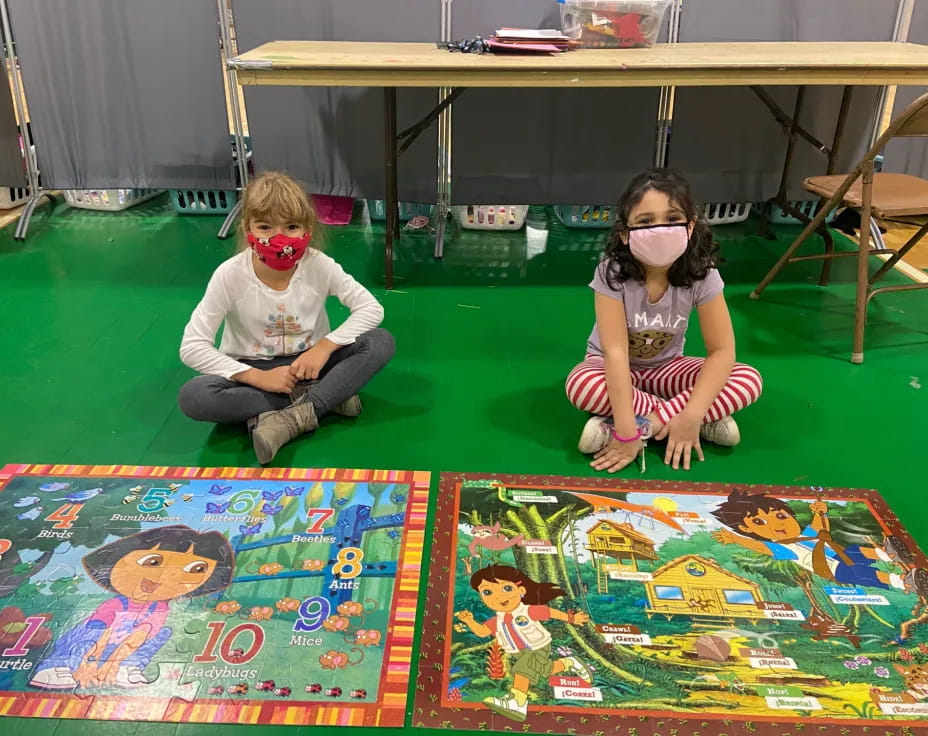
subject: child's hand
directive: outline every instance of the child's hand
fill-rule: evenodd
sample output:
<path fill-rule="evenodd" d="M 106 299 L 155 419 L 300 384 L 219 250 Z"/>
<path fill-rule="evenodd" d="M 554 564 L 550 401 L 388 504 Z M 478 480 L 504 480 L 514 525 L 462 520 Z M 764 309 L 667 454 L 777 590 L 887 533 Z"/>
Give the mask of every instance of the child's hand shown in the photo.
<path fill-rule="evenodd" d="M 99 685 L 99 670 L 96 662 L 92 662 L 82 661 L 78 667 L 72 673 L 72 677 L 80 688 L 87 689 Z"/>
<path fill-rule="evenodd" d="M 289 367 L 290 374 L 297 380 L 314 380 L 318 379 L 322 369 L 327 363 L 336 346 L 324 339 L 297 357 Z"/>
<path fill-rule="evenodd" d="M 737 542 L 737 538 L 735 534 L 728 530 L 716 530 L 711 533 L 711 535 L 715 541 L 723 545 L 736 544 Z"/>
<path fill-rule="evenodd" d="M 642 451 L 643 443 L 639 440 L 624 443 L 613 439 L 607 446 L 595 454 L 594 459 L 590 464 L 595 470 L 606 470 L 611 473 L 620 470 L 633 462 Z"/>
<path fill-rule="evenodd" d="M 672 418 L 658 433 L 655 438 L 656 440 L 668 439 L 664 460 L 665 464 L 672 464 L 673 469 L 679 469 L 681 461 L 685 470 L 690 470 L 691 452 L 695 452 L 700 461 L 704 461 L 704 457 L 699 440 L 700 418 L 691 416 L 685 410 Z"/>
<path fill-rule="evenodd" d="M 274 393 L 290 394 L 296 385 L 297 381 L 291 374 L 289 366 L 281 366 L 276 368 L 265 370 L 259 370 L 252 379 L 252 385 L 262 390 Z"/>
<path fill-rule="evenodd" d="M 827 514 L 828 510 L 828 505 L 821 501 L 815 501 L 809 505 L 809 509 L 815 514 Z"/>

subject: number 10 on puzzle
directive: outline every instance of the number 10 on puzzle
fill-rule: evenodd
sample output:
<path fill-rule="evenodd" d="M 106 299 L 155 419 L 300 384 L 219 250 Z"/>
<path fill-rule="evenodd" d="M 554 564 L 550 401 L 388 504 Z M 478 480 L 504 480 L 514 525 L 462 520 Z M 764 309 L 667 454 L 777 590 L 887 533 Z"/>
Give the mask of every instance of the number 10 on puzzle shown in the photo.
<path fill-rule="evenodd" d="M 428 472 L 350 470 L 261 470 L 55 466 L 6 466 L 0 480 L 0 715 L 70 718 L 285 724 L 397 726 L 403 725 L 429 482 Z"/>

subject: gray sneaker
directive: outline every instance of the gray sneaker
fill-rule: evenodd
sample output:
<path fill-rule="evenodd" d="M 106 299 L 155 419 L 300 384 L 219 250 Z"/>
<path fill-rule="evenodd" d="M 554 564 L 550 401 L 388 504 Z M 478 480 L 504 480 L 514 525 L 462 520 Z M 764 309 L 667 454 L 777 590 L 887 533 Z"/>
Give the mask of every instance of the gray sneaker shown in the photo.
<path fill-rule="evenodd" d="M 356 394 L 349 397 L 336 406 L 332 408 L 332 413 L 341 416 L 351 418 L 359 416 L 363 409 L 362 403 L 359 396 Z M 318 380 L 299 382 L 291 393 L 291 397 L 294 404 L 301 403 L 305 398 L 309 388 L 314 384 L 318 382 Z"/>
<path fill-rule="evenodd" d="M 285 444 L 301 434 L 316 429 L 318 424 L 313 404 L 307 401 L 281 410 L 265 412 L 249 420 L 248 424 L 257 458 L 261 465 L 271 462 L 280 448 Z"/>
<path fill-rule="evenodd" d="M 908 591 L 915 593 L 923 600 L 928 600 L 928 571 L 920 568 L 913 568 L 903 577 L 903 581 Z"/>
<path fill-rule="evenodd" d="M 913 555 L 900 538 L 892 535 L 885 535 L 882 547 L 888 556 L 896 562 L 905 566 L 910 566 L 914 564 L 915 560 Z"/>

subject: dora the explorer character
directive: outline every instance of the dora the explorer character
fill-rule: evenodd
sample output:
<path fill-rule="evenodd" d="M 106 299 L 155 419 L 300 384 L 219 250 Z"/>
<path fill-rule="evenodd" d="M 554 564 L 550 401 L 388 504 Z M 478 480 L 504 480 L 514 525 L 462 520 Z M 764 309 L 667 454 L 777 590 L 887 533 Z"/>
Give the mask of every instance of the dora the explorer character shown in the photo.
<path fill-rule="evenodd" d="M 99 687 L 138 687 L 150 684 L 143 672 L 153 657 L 168 641 L 173 631 L 166 625 L 170 601 L 200 596 L 223 590 L 231 583 L 234 567 L 234 553 L 227 539 L 219 532 L 200 533 L 183 524 L 149 529 L 100 547 L 82 558 L 83 565 L 90 578 L 103 588 L 115 594 L 75 627 L 57 639 L 48 657 L 39 663 L 29 683 L 32 687 L 53 690 Z"/>
<path fill-rule="evenodd" d="M 762 492 L 756 493 L 736 489 L 711 514 L 728 528 L 711 533 L 720 544 L 735 544 L 757 553 L 770 556 L 777 560 L 788 560 L 824 579 L 846 585 L 890 588 L 914 592 L 923 597 L 928 595 L 928 571 L 914 567 L 914 557 L 898 537 L 887 536 L 881 546 L 841 545 L 831 538 L 827 504 L 819 499 L 808 506 L 814 517 L 806 528 L 802 529 L 793 511 L 787 503 Z M 898 566 L 903 574 L 881 570 L 876 566 L 877 562 L 892 563 Z"/>
<path fill-rule="evenodd" d="M 506 697 L 488 697 L 483 702 L 491 710 L 515 721 L 526 721 L 528 690 L 540 680 L 554 674 L 573 673 L 590 684 L 592 675 L 584 663 L 572 655 L 554 660 L 551 656 L 551 636 L 541 623 L 550 619 L 581 625 L 589 621 L 589 614 L 582 612 L 565 613 L 545 604 L 565 594 L 562 589 L 550 583 L 537 583 L 517 569 L 503 565 L 490 565 L 474 573 L 470 580 L 471 587 L 477 591 L 485 605 L 495 612 L 495 616 L 481 623 L 476 621 L 472 612 L 467 610 L 456 612 L 455 617 L 478 637 L 494 636 L 503 651 L 516 657 L 510 668 L 514 684 Z"/>

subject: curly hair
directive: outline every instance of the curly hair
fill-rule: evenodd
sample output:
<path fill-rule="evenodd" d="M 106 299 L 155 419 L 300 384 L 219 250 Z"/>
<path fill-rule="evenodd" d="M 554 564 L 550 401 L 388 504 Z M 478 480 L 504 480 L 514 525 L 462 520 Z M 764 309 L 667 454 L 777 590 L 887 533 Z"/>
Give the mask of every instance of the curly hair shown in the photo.
<path fill-rule="evenodd" d="M 629 231 L 628 217 L 632 208 L 639 204 L 647 192 L 653 189 L 665 193 L 673 205 L 679 207 L 694 226 L 685 253 L 672 264 L 668 272 L 668 280 L 672 286 L 690 288 L 694 282 L 704 279 L 710 269 L 716 266 L 716 255 L 718 248 L 710 229 L 693 199 L 688 182 L 677 172 L 663 167 L 642 172 L 633 179 L 619 198 L 615 208 L 615 222 L 606 247 L 602 266 L 607 284 L 613 288 L 619 288 L 619 284 L 630 279 L 641 282 L 645 280 L 644 268 L 634 257 L 626 241 Z"/>

